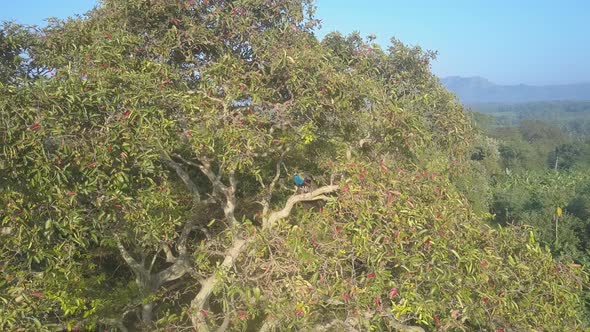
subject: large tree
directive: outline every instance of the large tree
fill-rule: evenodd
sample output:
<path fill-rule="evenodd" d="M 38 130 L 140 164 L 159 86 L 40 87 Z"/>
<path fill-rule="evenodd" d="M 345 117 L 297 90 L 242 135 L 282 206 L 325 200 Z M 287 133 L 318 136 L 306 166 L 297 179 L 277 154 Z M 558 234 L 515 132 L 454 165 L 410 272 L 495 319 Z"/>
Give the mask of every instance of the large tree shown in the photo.
<path fill-rule="evenodd" d="M 355 34 L 347 37 L 332 33 L 321 44 L 314 36 L 313 4 L 306 0 L 169 1 L 159 0 L 105 0 L 85 17 L 53 22 L 41 31 L 6 24 L 0 40 L 6 40 L 0 70 L 0 200 L 1 234 L 0 327 L 11 329 L 45 329 L 106 326 L 118 328 L 224 330 L 314 329 L 318 331 L 384 329 L 418 331 L 427 326 L 448 329 L 537 328 L 557 323 L 570 330 L 579 328 L 577 291 L 584 279 L 575 266 L 554 262 L 525 229 L 493 230 L 486 226 L 449 179 L 471 171 L 469 147 L 474 136 L 462 108 L 429 71 L 429 62 L 435 54 L 394 41 L 386 52 Z M 291 178 L 297 170 L 313 175 L 314 185 L 309 193 L 294 189 Z"/>

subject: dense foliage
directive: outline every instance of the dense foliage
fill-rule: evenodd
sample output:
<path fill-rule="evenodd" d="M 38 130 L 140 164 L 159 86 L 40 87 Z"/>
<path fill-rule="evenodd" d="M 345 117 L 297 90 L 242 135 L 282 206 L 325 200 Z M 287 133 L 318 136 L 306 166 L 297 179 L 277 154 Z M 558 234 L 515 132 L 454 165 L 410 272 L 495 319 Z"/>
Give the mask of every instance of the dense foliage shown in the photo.
<path fill-rule="evenodd" d="M 520 330 L 537 329 L 578 330 L 582 328 L 580 290 L 587 279 L 579 267 L 565 259 L 558 262 L 536 242 L 533 230 L 523 225 L 494 229 L 486 225 L 485 198 L 490 183 L 475 182 L 490 171 L 484 155 L 494 145 L 473 131 L 463 108 L 429 71 L 432 54 L 393 39 L 387 51 L 357 35 L 330 34 L 320 43 L 314 36 L 313 4 L 307 0 L 166 1 L 162 0 L 105 0 L 85 17 L 55 22 L 40 30 L 5 23 L 0 34 L 0 270 L 0 328 L 4 330 L 67 330 L 106 328 L 125 330 L 333 330 Z M 315 186 L 310 193 L 293 189 L 292 174 L 304 170 L 313 175 Z M 472 159 L 477 142 L 487 142 L 479 158 Z"/>
<path fill-rule="evenodd" d="M 498 127 L 496 119 L 487 115 L 475 113 L 474 117 L 485 136 L 476 143 L 472 158 L 483 166 L 483 174 L 487 175 L 488 181 L 484 183 L 484 200 L 491 203 L 482 209 L 493 212 L 493 223 L 503 225 L 534 226 L 538 240 L 551 251 L 557 260 L 572 259 L 579 264 L 587 266 L 590 260 L 590 181 L 587 170 L 590 165 L 590 141 L 587 135 L 567 126 L 558 127 L 562 122 L 558 121 L 549 123 L 538 120 L 523 120 L 518 126 L 506 127 Z M 585 112 L 579 112 L 579 116 L 571 122 L 582 123 L 587 116 Z M 590 302 L 586 301 L 586 309 L 585 320 L 589 317 Z M 536 112 L 542 116 L 543 107 Z M 586 288 L 585 297 L 590 298 Z M 481 201 L 479 194 L 475 200 Z"/>

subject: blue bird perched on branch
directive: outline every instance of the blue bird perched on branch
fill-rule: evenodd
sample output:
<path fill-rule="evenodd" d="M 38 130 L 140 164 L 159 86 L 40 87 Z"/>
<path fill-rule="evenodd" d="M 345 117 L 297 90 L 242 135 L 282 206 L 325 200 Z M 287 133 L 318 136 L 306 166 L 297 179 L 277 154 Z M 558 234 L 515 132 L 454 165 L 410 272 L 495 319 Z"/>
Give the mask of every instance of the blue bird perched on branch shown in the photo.
<path fill-rule="evenodd" d="M 297 190 L 301 190 L 303 193 L 307 193 L 311 191 L 312 183 L 312 179 L 306 173 L 302 173 L 296 172 L 293 178 L 295 186 L 296 186 Z"/>

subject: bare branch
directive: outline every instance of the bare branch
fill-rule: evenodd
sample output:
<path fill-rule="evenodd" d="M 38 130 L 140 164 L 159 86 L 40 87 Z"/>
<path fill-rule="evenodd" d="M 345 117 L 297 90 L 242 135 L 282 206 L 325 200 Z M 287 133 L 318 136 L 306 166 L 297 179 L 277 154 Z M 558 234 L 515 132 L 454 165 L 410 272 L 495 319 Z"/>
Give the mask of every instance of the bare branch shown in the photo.
<path fill-rule="evenodd" d="M 149 275 L 147 270 L 138 262 L 137 262 L 125 248 L 120 240 L 118 236 L 115 236 L 117 246 L 121 254 L 121 255 L 129 267 L 138 275 L 144 276 L 148 276 Z"/>
<path fill-rule="evenodd" d="M 350 322 L 337 319 L 334 320 L 324 325 L 319 325 L 314 328 L 313 331 L 318 332 L 337 331 L 356 332 L 360 332 L 360 330 L 359 330 L 353 326 Z"/>
<path fill-rule="evenodd" d="M 230 224 L 233 228 L 237 223 L 237 221 L 234 214 L 236 205 L 236 201 L 235 194 L 237 187 L 237 183 L 235 179 L 235 174 L 234 170 L 230 170 L 229 176 L 230 186 L 222 190 L 223 194 L 224 194 L 226 199 L 226 203 L 224 207 L 224 212 L 226 219 Z"/>
<path fill-rule="evenodd" d="M 329 200 L 330 198 L 324 194 L 335 192 L 340 187 L 337 185 L 331 185 L 329 186 L 324 186 L 317 189 L 312 192 L 303 194 L 293 195 L 288 199 L 283 209 L 279 210 L 272 213 L 267 217 L 263 221 L 263 228 L 265 229 L 270 227 L 276 222 L 289 216 L 290 213 L 295 204 L 299 202 L 309 201 L 324 200 Z"/>
<path fill-rule="evenodd" d="M 259 332 L 269 332 L 274 331 L 276 330 L 277 320 L 273 319 L 267 319 L 259 330 Z"/>
<path fill-rule="evenodd" d="M 221 176 L 213 171 L 210 161 L 205 157 L 199 157 L 200 164 L 189 161 L 176 154 L 172 155 L 187 164 L 196 167 L 208 178 L 212 185 L 214 194 L 222 194 L 225 198 L 224 213 L 228 222 L 233 226 L 237 223 L 234 213 L 236 205 L 235 193 L 237 189 L 237 182 L 235 178 L 235 170 L 230 170 L 228 176 L 230 184 L 229 187 L 221 181 Z"/>
<path fill-rule="evenodd" d="M 229 326 L 231 317 L 228 311 L 230 310 L 225 310 L 224 315 L 224 319 L 222 323 L 216 331 L 217 332 L 225 332 Z"/>
<path fill-rule="evenodd" d="M 186 274 L 192 270 L 192 266 L 189 260 L 189 256 L 184 255 L 180 255 L 172 265 L 153 276 L 155 283 L 159 286 L 166 282 L 173 281 L 182 278 Z"/>
<path fill-rule="evenodd" d="M 400 332 L 424 332 L 426 331 L 422 328 L 418 326 L 414 326 L 406 325 L 396 321 L 390 320 L 389 325 L 395 329 Z"/>
<path fill-rule="evenodd" d="M 158 256 L 161 250 L 162 249 L 158 249 L 154 255 L 153 254 L 152 260 L 149 267 L 148 272 L 149 273 L 151 273 L 152 270 Z"/>
<path fill-rule="evenodd" d="M 282 159 L 277 163 L 276 170 L 276 174 L 269 186 L 268 189 L 268 193 L 267 197 L 263 200 L 262 204 L 263 206 L 263 210 L 262 215 L 264 216 L 268 215 L 269 210 L 270 208 L 270 204 L 276 183 L 280 177 L 281 171 L 280 164 L 282 163 Z"/>
<path fill-rule="evenodd" d="M 199 292 L 191 302 L 190 309 L 191 313 L 190 314 L 193 327 L 198 331 L 202 332 L 209 331 L 208 327 L 205 320 L 205 316 L 203 310 L 218 283 L 217 274 L 213 273 L 205 280 L 201 284 L 201 288 Z M 253 241 L 253 239 L 248 240 L 242 239 L 235 239 L 231 248 L 229 248 L 223 261 L 219 267 L 223 271 L 228 271 L 233 265 L 240 253 L 243 252 L 249 242 Z"/>
<path fill-rule="evenodd" d="M 179 255 L 186 255 L 187 251 L 187 246 L 186 246 L 188 239 L 189 236 L 191 232 L 195 227 L 195 222 L 194 220 L 190 220 L 185 223 L 182 231 L 177 243 L 178 243 L 177 247 L 178 249 Z"/>
<path fill-rule="evenodd" d="M 172 160 L 168 158 L 163 156 L 164 162 L 171 168 L 175 171 L 178 176 L 184 183 L 189 190 L 194 196 L 196 201 L 198 202 L 201 200 L 197 185 L 192 181 L 188 173 L 183 169 L 181 165 Z"/>
<path fill-rule="evenodd" d="M 177 259 L 178 258 L 174 256 L 168 244 L 164 244 L 162 247 L 163 250 L 166 255 L 166 262 L 171 263 L 175 263 Z"/>

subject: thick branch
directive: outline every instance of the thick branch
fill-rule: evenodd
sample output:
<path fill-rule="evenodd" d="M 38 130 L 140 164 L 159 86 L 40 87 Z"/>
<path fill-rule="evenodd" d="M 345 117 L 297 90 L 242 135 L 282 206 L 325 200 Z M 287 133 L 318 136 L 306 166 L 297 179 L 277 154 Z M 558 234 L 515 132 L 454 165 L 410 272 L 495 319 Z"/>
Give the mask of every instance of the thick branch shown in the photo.
<path fill-rule="evenodd" d="M 312 192 L 296 195 L 292 195 L 287 201 L 283 209 L 272 213 L 263 220 L 263 228 L 268 228 L 275 224 L 276 222 L 289 216 L 290 213 L 295 204 L 301 202 L 307 201 L 326 200 L 330 199 L 324 194 L 335 192 L 340 187 L 337 185 L 331 185 L 329 186 L 324 186 L 317 189 Z"/>
<path fill-rule="evenodd" d="M 138 276 L 146 277 L 149 275 L 147 269 L 138 262 L 131 255 L 125 248 L 122 243 L 118 237 L 115 237 L 117 245 L 118 248 L 121 254 L 121 255 L 127 264 L 134 272 Z"/>
<path fill-rule="evenodd" d="M 313 330 L 313 331 L 318 332 L 337 331 L 356 332 L 360 332 L 360 330 L 359 330 L 353 326 L 350 322 L 337 319 L 334 320 L 326 324 L 316 326 Z"/>
<path fill-rule="evenodd" d="M 165 243 L 162 248 L 166 256 L 166 262 L 171 263 L 177 262 L 176 261 L 177 259 L 172 252 L 169 246 Z"/>
<path fill-rule="evenodd" d="M 213 194 L 222 194 L 225 199 L 224 213 L 228 222 L 233 226 L 237 223 L 234 213 L 236 204 L 235 193 L 237 188 L 237 184 L 235 178 L 234 170 L 229 171 L 229 180 L 230 184 L 228 188 L 221 180 L 221 176 L 215 173 L 212 168 L 211 163 L 206 157 L 199 157 L 200 164 L 186 160 L 179 155 L 175 154 L 174 156 L 182 160 L 185 164 L 193 166 L 199 169 L 210 181 L 213 187 Z"/>
<path fill-rule="evenodd" d="M 189 190 L 193 195 L 196 201 L 198 202 L 201 200 L 199 191 L 197 186 L 191 179 L 188 173 L 183 169 L 181 165 L 170 159 L 165 157 L 163 157 L 167 165 L 175 171 L 178 176 L 183 182 Z"/>
<path fill-rule="evenodd" d="M 176 280 L 182 277 L 187 273 L 191 271 L 192 267 L 189 260 L 189 256 L 184 255 L 180 255 L 172 265 L 156 274 L 154 277 L 156 283 L 159 288 L 163 283 Z"/>
<path fill-rule="evenodd" d="M 226 203 L 224 207 L 224 212 L 226 219 L 233 228 L 237 223 L 234 212 L 235 212 L 236 202 L 235 194 L 237 186 L 237 183 L 235 179 L 234 171 L 232 170 L 229 175 L 230 187 L 225 187 L 222 191 L 226 199 Z"/>
<path fill-rule="evenodd" d="M 213 273 L 201 284 L 201 288 L 199 292 L 191 302 L 190 311 L 191 309 L 191 319 L 193 327 L 198 331 L 206 332 L 210 331 L 205 320 L 205 315 L 203 311 L 213 291 L 218 283 L 217 274 Z M 248 242 L 253 240 L 235 239 L 233 245 L 227 252 L 224 260 L 219 267 L 221 270 L 226 271 L 230 269 L 239 255 L 245 248 Z"/>
<path fill-rule="evenodd" d="M 396 321 L 390 320 L 389 325 L 395 329 L 400 332 L 424 332 L 426 331 L 422 328 L 418 326 L 412 326 L 403 324 Z"/>
<path fill-rule="evenodd" d="M 270 209 L 270 202 L 272 198 L 273 193 L 281 174 L 281 167 L 283 164 L 284 157 L 286 154 L 290 149 L 288 147 L 281 155 L 280 159 L 279 160 L 276 165 L 276 169 L 275 176 L 271 182 L 268 188 L 268 193 L 266 197 L 262 202 L 263 208 L 262 214 L 263 218 L 266 218 Z"/>

